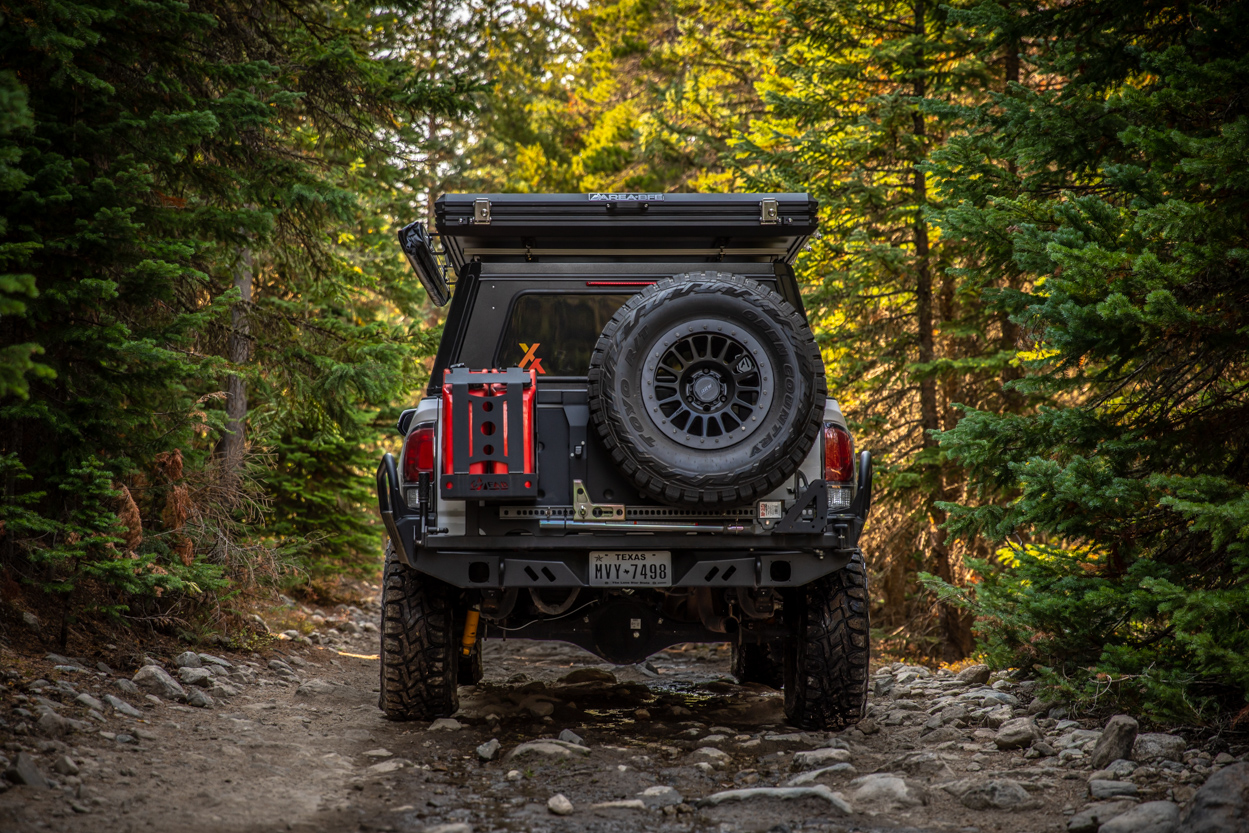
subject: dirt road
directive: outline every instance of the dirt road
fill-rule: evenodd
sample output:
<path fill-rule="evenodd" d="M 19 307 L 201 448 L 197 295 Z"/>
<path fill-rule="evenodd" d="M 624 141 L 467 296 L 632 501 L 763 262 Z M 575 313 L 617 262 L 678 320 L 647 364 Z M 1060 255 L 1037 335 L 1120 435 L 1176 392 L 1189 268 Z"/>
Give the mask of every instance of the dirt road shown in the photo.
<path fill-rule="evenodd" d="M 858 728 L 837 734 L 795 732 L 783 724 L 780 693 L 761 686 L 739 686 L 728 675 L 728 650 L 708 645 L 668 651 L 642 666 L 612 668 L 576 648 L 550 643 L 489 641 L 484 684 L 462 690 L 462 712 L 453 720 L 416 724 L 386 722 L 377 710 L 376 606 L 317 613 L 337 627 L 318 646 L 289 640 L 264 654 L 199 657 L 163 658 L 164 670 L 181 685 L 183 703 L 156 671 L 115 673 L 89 657 L 44 659 L 39 680 L 9 668 L 2 698 L 5 790 L 0 796 L 0 830 L 115 831 L 543 831 L 1022 831 L 1094 830 L 1113 815 L 1148 811 L 1164 821 L 1177 819 L 1212 772 L 1249 769 L 1226 752 L 1217 757 L 1172 735 L 1145 745 L 1099 774 L 1088 763 L 1102 728 L 1032 704 L 1027 687 L 988 678 L 983 668 L 956 675 L 897 665 L 876 669 L 871 717 Z"/>

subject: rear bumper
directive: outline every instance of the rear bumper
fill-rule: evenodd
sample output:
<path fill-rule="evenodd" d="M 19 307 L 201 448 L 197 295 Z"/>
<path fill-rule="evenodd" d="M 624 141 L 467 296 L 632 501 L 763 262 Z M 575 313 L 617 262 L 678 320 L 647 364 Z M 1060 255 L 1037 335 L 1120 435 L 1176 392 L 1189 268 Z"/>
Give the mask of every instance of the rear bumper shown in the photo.
<path fill-rule="evenodd" d="M 423 512 L 407 508 L 401 497 L 395 461 L 389 453 L 383 457 L 376 476 L 380 515 L 399 556 L 411 567 L 459 587 L 487 588 L 588 586 L 589 552 L 605 550 L 637 551 L 664 550 L 672 552 L 673 587 L 720 586 L 800 586 L 845 566 L 857 544 L 871 507 L 871 454 L 862 452 L 859 469 L 859 489 L 847 513 L 827 515 L 819 532 L 753 534 L 749 533 L 655 532 L 640 533 L 551 530 L 545 534 L 494 536 L 450 536 L 428 527 Z"/>

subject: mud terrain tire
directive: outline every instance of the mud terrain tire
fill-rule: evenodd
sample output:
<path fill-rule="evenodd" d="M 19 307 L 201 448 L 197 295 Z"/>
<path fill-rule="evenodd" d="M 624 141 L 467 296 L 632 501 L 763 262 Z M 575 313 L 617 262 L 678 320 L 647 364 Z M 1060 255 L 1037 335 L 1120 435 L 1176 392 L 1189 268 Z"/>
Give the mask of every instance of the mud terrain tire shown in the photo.
<path fill-rule="evenodd" d="M 809 730 L 837 731 L 854 725 L 865 716 L 868 692 L 870 645 L 867 575 L 862 553 L 857 550 L 845 568 L 797 590 L 791 600 L 786 599 L 786 611 L 795 614 L 796 635 L 786 640 L 784 672 L 784 708 L 787 719 L 794 726 Z"/>
<path fill-rule="evenodd" d="M 782 689 L 784 681 L 783 647 L 777 645 L 750 643 L 737 643 L 732 646 L 732 673 L 741 684 L 752 683 L 760 683 L 778 690 Z"/>
<path fill-rule="evenodd" d="M 826 395 L 824 368 L 815 340 L 802 314 L 769 288 L 742 276 L 720 272 L 695 272 L 660 280 L 625 303 L 607 324 L 592 353 L 588 375 L 591 418 L 617 468 L 646 496 L 677 507 L 737 507 L 769 493 L 787 481 L 801 465 L 820 431 Z"/>
<path fill-rule="evenodd" d="M 419 573 L 401 562 L 388 542 L 383 584 L 380 663 L 381 669 L 379 705 L 387 718 L 394 720 L 428 720 L 451 716 L 458 708 L 457 682 L 460 669 L 459 641 L 455 627 L 454 603 L 459 594 L 455 588 Z"/>

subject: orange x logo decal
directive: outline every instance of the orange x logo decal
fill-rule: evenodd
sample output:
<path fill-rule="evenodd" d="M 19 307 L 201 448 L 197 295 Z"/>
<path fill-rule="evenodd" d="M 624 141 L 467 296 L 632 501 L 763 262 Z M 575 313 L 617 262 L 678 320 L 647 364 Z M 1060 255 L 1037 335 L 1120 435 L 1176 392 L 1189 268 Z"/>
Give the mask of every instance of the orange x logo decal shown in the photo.
<path fill-rule="evenodd" d="M 518 364 L 520 368 L 525 369 L 528 365 L 539 374 L 544 374 L 545 372 L 541 364 L 541 359 L 535 355 L 540 344 L 536 343 L 529 345 L 520 342 L 521 349 L 527 351 Z"/>

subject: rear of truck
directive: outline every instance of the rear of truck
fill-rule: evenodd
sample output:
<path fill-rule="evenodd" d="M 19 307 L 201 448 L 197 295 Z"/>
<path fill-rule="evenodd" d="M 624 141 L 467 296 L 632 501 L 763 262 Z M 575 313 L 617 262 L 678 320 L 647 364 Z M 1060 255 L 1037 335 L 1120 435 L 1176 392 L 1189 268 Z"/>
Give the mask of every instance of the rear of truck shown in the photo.
<path fill-rule="evenodd" d="M 389 537 L 382 705 L 391 717 L 436 717 L 454 706 L 455 685 L 480 679 L 480 641 L 488 635 L 567 640 L 615 663 L 632 663 L 680 642 L 730 641 L 738 677 L 784 687 L 791 720 L 804 725 L 843 725 L 861 711 L 866 682 L 866 579 L 858 540 L 870 506 L 871 455 L 858 455 L 837 403 L 826 396 L 823 371 L 790 264 L 814 228 L 815 205 L 803 195 L 448 195 L 437 203 L 443 257 L 457 278 L 454 293 L 438 283 L 438 260 L 423 229 L 410 229 L 404 247 L 433 298 L 450 296 L 451 307 L 426 396 L 398 423 L 405 440 L 398 459 L 387 453 L 377 471 L 379 504 Z M 813 610 L 847 618 L 829 606 L 851 606 L 856 632 L 835 635 L 849 646 L 855 670 L 832 701 L 807 644 Z"/>

